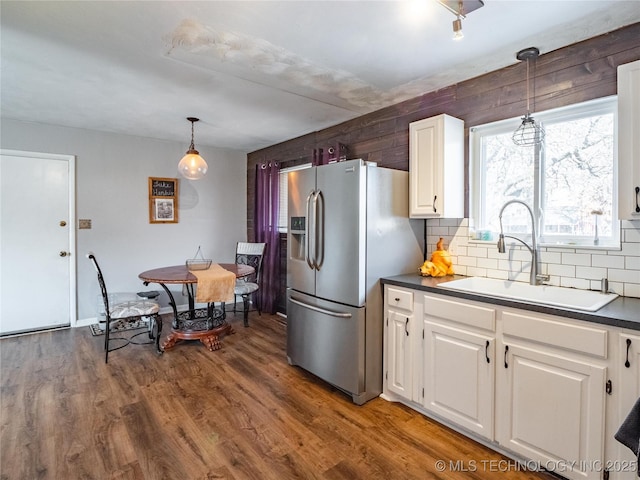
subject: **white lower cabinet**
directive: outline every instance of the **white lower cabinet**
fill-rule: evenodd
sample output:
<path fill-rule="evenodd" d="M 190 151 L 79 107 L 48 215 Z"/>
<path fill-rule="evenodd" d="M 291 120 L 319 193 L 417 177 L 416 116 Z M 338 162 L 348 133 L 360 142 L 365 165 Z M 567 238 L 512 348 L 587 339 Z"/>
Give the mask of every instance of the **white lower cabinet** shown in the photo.
<path fill-rule="evenodd" d="M 493 439 L 494 384 L 495 310 L 478 304 L 461 303 L 455 299 L 449 299 L 436 295 L 422 294 L 423 326 L 422 358 L 424 398 L 422 404 L 426 410 L 490 440 Z"/>
<path fill-rule="evenodd" d="M 569 478 L 599 479 L 600 475 L 595 460 L 604 458 L 604 420 L 606 368 L 539 349 L 506 343 L 504 347 L 505 357 L 498 380 L 500 419 L 497 440 L 503 447 L 534 461 L 539 465 Z"/>
<path fill-rule="evenodd" d="M 617 377 L 617 392 L 619 399 L 617 403 L 616 420 L 610 435 L 614 435 L 618 428 L 627 417 L 635 403 L 640 397 L 640 333 L 623 330 L 618 336 L 618 353 L 616 357 L 616 366 L 619 373 Z M 619 442 L 615 442 L 612 457 L 618 460 L 618 464 L 613 464 L 611 480 L 623 479 L 630 480 L 638 477 L 635 472 L 638 467 L 636 463 L 637 459 L 631 450 Z"/>
<path fill-rule="evenodd" d="M 385 334 L 386 352 L 384 356 L 385 368 L 385 384 L 389 391 L 408 399 L 412 400 L 413 372 L 412 363 L 413 363 L 411 342 L 414 340 L 410 330 L 414 328 L 415 321 L 413 312 L 414 306 L 413 291 L 397 287 L 385 286 L 384 304 L 385 312 Z"/>
<path fill-rule="evenodd" d="M 386 371 L 385 394 L 390 400 L 401 401 L 415 409 L 517 458 L 570 479 L 634 479 L 636 468 L 632 453 L 612 437 L 640 394 L 640 335 L 635 332 L 598 324 L 406 289 L 402 292 L 413 297 L 413 307 L 399 309 L 387 303 L 388 292 L 385 288 L 385 308 L 387 319 L 385 350 Z"/>
<path fill-rule="evenodd" d="M 496 389 L 498 393 L 497 409 L 501 412 L 497 440 L 502 446 L 568 478 L 600 479 L 601 474 L 595 461 L 604 459 L 605 400 L 607 375 L 608 330 L 593 324 L 585 325 L 546 315 L 508 310 L 501 314 L 501 341 L 499 347 L 502 356 L 497 377 Z"/>
<path fill-rule="evenodd" d="M 640 396 L 640 335 L 632 333 L 626 331 L 622 331 L 619 336 L 619 354 L 617 358 L 617 362 L 620 374 L 619 376 L 620 394 L 620 413 L 623 419 L 627 416 L 635 403 Z"/>
<path fill-rule="evenodd" d="M 495 341 L 493 337 L 473 332 L 462 328 L 446 326 L 430 320 L 425 315 L 424 326 L 424 408 L 488 439 L 493 439 L 493 391 L 494 379 L 493 356 Z"/>
<path fill-rule="evenodd" d="M 389 390 L 410 399 L 413 385 L 412 377 L 413 377 L 409 330 L 409 326 L 414 320 L 413 315 L 405 312 L 399 312 L 391 310 L 388 313 L 388 323 L 389 361 L 387 373 L 387 378 Z"/>

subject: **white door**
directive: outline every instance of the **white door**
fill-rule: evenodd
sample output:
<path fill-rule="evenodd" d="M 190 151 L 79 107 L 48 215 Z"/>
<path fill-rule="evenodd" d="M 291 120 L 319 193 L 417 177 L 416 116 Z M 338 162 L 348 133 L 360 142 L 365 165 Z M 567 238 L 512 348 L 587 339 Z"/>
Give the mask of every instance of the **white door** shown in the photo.
<path fill-rule="evenodd" d="M 619 356 L 615 359 L 618 363 L 617 367 L 620 373 L 619 378 L 619 403 L 618 417 L 614 423 L 614 432 L 620 427 L 630 413 L 635 403 L 640 397 L 640 336 L 629 333 L 621 333 L 619 337 Z M 617 454 L 613 458 L 620 460 L 620 464 L 629 465 L 634 466 L 637 459 L 631 450 L 619 442 L 613 443 L 617 449 Z M 622 479 L 629 480 L 638 478 L 634 468 L 626 468 L 619 472 L 612 472 L 611 479 Z"/>
<path fill-rule="evenodd" d="M 410 400 L 412 399 L 412 381 L 413 373 L 411 359 L 412 350 L 410 333 L 413 320 L 413 314 L 408 314 L 397 312 L 393 310 L 387 310 L 388 325 L 387 329 L 388 335 L 388 345 L 387 386 L 389 390 Z"/>
<path fill-rule="evenodd" d="M 75 157 L 3 150 L 0 155 L 0 334 L 14 333 L 67 325 L 75 323 L 75 261 L 72 255 L 74 242 L 74 169 Z"/>
<path fill-rule="evenodd" d="M 494 382 L 494 338 L 457 328 L 446 326 L 425 319 L 424 324 L 424 408 L 435 413 L 493 441 Z"/>
<path fill-rule="evenodd" d="M 503 424 L 497 433 L 499 443 L 508 449 L 551 469 L 563 469 L 556 472 L 570 479 L 600 480 L 601 471 L 593 466 L 604 460 L 604 431 L 606 367 L 593 364 L 576 355 L 575 359 L 565 352 L 556 354 L 536 348 L 510 344 L 502 346 L 504 354 L 504 364 L 499 367 L 497 392 L 501 395 Z"/>

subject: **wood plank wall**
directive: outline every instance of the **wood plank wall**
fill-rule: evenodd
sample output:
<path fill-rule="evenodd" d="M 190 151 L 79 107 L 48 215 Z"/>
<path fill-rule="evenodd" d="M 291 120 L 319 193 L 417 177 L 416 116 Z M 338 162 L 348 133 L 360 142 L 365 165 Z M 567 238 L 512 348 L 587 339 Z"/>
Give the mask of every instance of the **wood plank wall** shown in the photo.
<path fill-rule="evenodd" d="M 317 132 L 313 132 L 248 154 L 247 159 L 247 234 L 250 241 L 254 238 L 253 223 L 255 171 L 256 165 L 266 160 L 278 160 L 283 168 L 311 162 L 313 150 L 340 142 L 348 146 L 350 158 L 359 158 L 377 162 L 379 166 L 408 171 L 408 126 L 410 122 L 444 113 L 460 118 L 465 121 L 465 166 L 468 166 L 468 135 L 470 127 L 523 115 L 526 110 L 526 65 L 518 62 L 513 65 L 400 103 Z M 617 94 L 617 66 L 640 59 L 640 22 L 609 33 L 550 52 L 542 52 L 530 74 L 535 78 L 531 87 L 533 111 L 541 111 Z M 286 270 L 282 268 L 279 310 L 285 312 Z M 281 236 L 281 265 L 286 266 L 286 236 Z M 468 215 L 468 200 L 469 178 L 465 173 L 465 215 Z"/>

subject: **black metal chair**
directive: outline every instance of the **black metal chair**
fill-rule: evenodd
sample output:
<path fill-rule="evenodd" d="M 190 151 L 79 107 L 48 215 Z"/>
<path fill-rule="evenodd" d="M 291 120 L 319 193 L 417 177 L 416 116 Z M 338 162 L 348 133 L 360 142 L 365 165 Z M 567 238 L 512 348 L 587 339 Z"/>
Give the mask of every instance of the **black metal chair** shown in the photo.
<path fill-rule="evenodd" d="M 159 313 L 159 305 L 155 302 L 147 300 L 129 301 L 110 304 L 109 296 L 101 269 L 94 254 L 90 253 L 86 256 L 92 263 L 97 273 L 99 283 L 104 304 L 105 324 L 105 339 L 104 343 L 105 359 L 107 364 L 109 352 L 122 348 L 130 344 L 155 344 L 158 355 L 162 353 L 159 343 L 162 328 L 162 318 Z M 111 337 L 112 329 L 119 324 L 138 321 L 143 318 L 149 319 L 146 331 L 136 333 L 128 338 L 119 336 Z M 150 340 L 146 341 L 138 341 L 136 337 L 147 334 Z"/>
<path fill-rule="evenodd" d="M 243 302 L 244 326 L 248 328 L 249 299 L 259 290 L 262 266 L 266 244 L 260 243 L 238 242 L 236 250 L 236 264 L 242 264 L 252 266 L 256 271 L 250 276 L 237 279 L 234 291 L 234 313 L 236 310 L 236 301 L 237 297 L 241 297 Z M 257 298 L 255 302 L 259 314 L 261 315 L 261 302 Z"/>

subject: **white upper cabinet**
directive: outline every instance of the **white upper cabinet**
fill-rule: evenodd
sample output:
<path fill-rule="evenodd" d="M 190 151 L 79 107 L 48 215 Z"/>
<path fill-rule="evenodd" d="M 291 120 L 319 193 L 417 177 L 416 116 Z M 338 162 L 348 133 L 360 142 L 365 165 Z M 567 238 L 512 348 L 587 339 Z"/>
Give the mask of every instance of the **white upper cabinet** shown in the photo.
<path fill-rule="evenodd" d="M 409 201 L 411 218 L 462 218 L 464 214 L 464 121 L 445 114 L 410 123 L 409 128 L 409 150 L 410 196 Z"/>
<path fill-rule="evenodd" d="M 640 219 L 640 60 L 634 62 L 618 66 L 618 202 L 618 214 L 620 219 L 625 220 Z"/>

